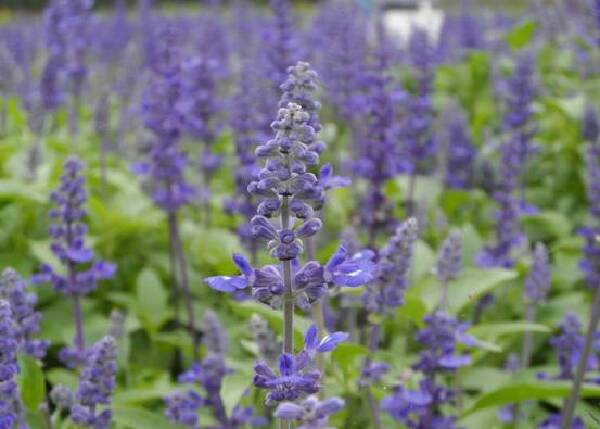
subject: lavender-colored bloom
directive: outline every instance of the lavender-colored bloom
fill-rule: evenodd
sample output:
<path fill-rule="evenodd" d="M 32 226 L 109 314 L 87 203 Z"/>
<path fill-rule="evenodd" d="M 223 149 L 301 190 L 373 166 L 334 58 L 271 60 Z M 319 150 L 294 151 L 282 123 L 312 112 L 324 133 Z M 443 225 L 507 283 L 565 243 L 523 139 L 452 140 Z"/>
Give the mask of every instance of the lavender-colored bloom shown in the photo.
<path fill-rule="evenodd" d="M 410 164 L 405 168 L 413 174 L 422 171 L 428 172 L 431 168 L 432 159 L 436 149 L 436 142 L 433 136 L 432 129 L 434 114 L 433 103 L 431 94 L 434 75 L 435 53 L 429 34 L 422 28 L 416 27 L 412 29 L 408 47 L 408 52 L 411 64 L 415 72 L 416 86 L 414 92 L 410 94 L 402 132 L 405 153 Z"/>
<path fill-rule="evenodd" d="M 197 393 L 191 390 L 184 392 L 176 392 L 164 398 L 167 408 L 166 407 L 165 416 L 172 422 L 191 429 L 200 429 L 199 423 L 198 412 L 203 403 L 202 397 Z"/>
<path fill-rule="evenodd" d="M 410 218 L 398 227 L 395 234 L 381 251 L 376 273 L 376 281 L 369 284 L 367 289 L 363 295 L 363 301 L 369 312 L 382 313 L 386 307 L 392 309 L 402 305 L 405 291 L 408 287 L 409 277 L 415 243 L 418 237 L 418 226 L 415 218 Z"/>
<path fill-rule="evenodd" d="M 18 346 L 16 326 L 12 316 L 11 306 L 9 302 L 4 300 L 0 300 L 0 427 L 5 428 L 15 428 L 24 429 L 28 428 L 25 419 L 25 411 L 21 400 L 17 383 L 15 378 L 19 370 L 17 362 L 17 356 Z"/>
<path fill-rule="evenodd" d="M 359 129 L 356 144 L 356 153 L 353 167 L 357 175 L 366 179 L 370 183 L 366 194 L 362 197 L 359 205 L 361 222 L 369 232 L 369 245 L 373 245 L 377 235 L 381 232 L 387 230 L 394 223 L 392 210 L 383 191 L 383 186 L 386 181 L 396 175 L 398 171 L 404 169 L 400 163 L 400 149 L 397 143 L 398 139 L 395 127 L 396 119 L 396 101 L 404 95 L 393 86 L 389 69 L 389 56 L 386 49 L 387 45 L 383 43 L 377 51 L 370 70 L 364 72 L 363 79 L 366 87 L 364 99 L 365 108 L 364 112 L 366 116 L 364 130 Z"/>
<path fill-rule="evenodd" d="M 464 114 L 460 109 L 459 104 L 452 104 L 446 115 L 446 137 L 445 160 L 445 176 L 444 180 L 446 185 L 451 188 L 464 189 L 468 188 L 472 185 L 473 177 L 473 165 L 476 155 L 476 150 L 469 135 L 467 120 Z"/>
<path fill-rule="evenodd" d="M 49 345 L 48 341 L 33 338 L 40 330 L 40 322 L 42 315 L 34 309 L 37 303 L 37 295 L 31 292 L 27 292 L 25 282 L 13 268 L 6 268 L 0 277 L 0 298 L 10 303 L 14 321 L 15 339 L 18 344 L 18 348 L 20 352 L 25 353 L 36 358 L 43 358 Z"/>
<path fill-rule="evenodd" d="M 313 25 L 314 30 L 309 33 L 315 39 L 308 42 L 321 48 L 314 51 L 316 65 L 322 70 L 324 85 L 330 102 L 344 119 L 350 120 L 357 115 L 361 108 L 361 98 L 359 92 L 362 88 L 361 76 L 365 73 L 367 53 L 367 21 L 354 2 L 345 2 L 341 3 L 326 3 L 321 7 Z"/>
<path fill-rule="evenodd" d="M 440 412 L 440 407 L 445 404 L 453 404 L 455 400 L 455 392 L 439 384 L 435 377 L 438 374 L 445 374 L 452 373 L 458 368 L 470 364 L 470 357 L 466 354 L 457 353 L 457 343 L 473 346 L 477 345 L 477 340 L 465 333 L 469 325 L 459 322 L 453 317 L 442 311 L 437 311 L 423 318 L 427 326 L 417 332 L 417 339 L 425 348 L 419 355 L 419 359 L 412 368 L 421 371 L 424 377 L 421 381 L 417 390 L 408 390 L 402 387 L 398 388 L 394 394 L 383 399 L 381 405 L 383 410 L 387 412 L 395 419 L 405 423 L 408 427 L 421 428 L 455 428 L 455 418 L 451 416 L 445 416 Z"/>
<path fill-rule="evenodd" d="M 418 331 L 416 339 L 427 348 L 420 353 L 419 361 L 412 367 L 421 371 L 426 374 L 431 374 L 441 371 L 452 371 L 460 367 L 470 364 L 470 357 L 465 354 L 458 354 L 456 350 L 457 342 L 470 346 L 476 345 L 478 341 L 464 332 L 469 328 L 469 324 L 461 323 L 451 316 L 442 311 L 438 311 L 424 318 L 427 327 Z"/>
<path fill-rule="evenodd" d="M 258 353 L 260 357 L 270 363 L 274 363 L 277 359 L 282 346 L 277 339 L 277 334 L 269 328 L 268 322 L 263 318 L 255 314 L 253 314 L 250 320 L 249 325 L 258 347 Z"/>
<path fill-rule="evenodd" d="M 532 103 L 536 94 L 536 90 L 534 78 L 535 74 L 535 64 L 534 57 L 528 53 L 524 53 L 518 57 L 512 75 L 501 90 L 501 95 L 504 99 L 507 109 L 504 119 L 504 130 L 510 133 L 510 139 L 507 143 L 515 153 L 514 160 L 514 171 L 518 177 L 522 176 L 524 167 L 528 157 L 535 152 L 536 148 L 532 144 L 532 139 L 536 131 L 532 126 L 531 121 L 534 113 Z"/>
<path fill-rule="evenodd" d="M 216 140 L 220 126 L 219 119 L 223 106 L 219 99 L 218 90 L 219 81 L 218 76 L 218 65 L 215 60 L 203 57 L 196 57 L 184 62 L 181 71 L 181 88 L 180 97 L 177 107 L 181 113 L 184 126 L 193 137 L 201 141 L 204 146 L 200 162 L 206 178 L 210 176 L 221 162 L 209 162 L 216 156 L 212 151 L 212 147 Z"/>
<path fill-rule="evenodd" d="M 450 280 L 455 279 L 459 276 L 462 270 L 462 259 L 463 255 L 462 242 L 462 234 L 458 231 L 452 231 L 447 237 L 439 251 L 436 268 L 436 274 L 442 283 L 446 283 Z"/>
<path fill-rule="evenodd" d="M 71 417 L 74 423 L 88 427 L 99 429 L 106 429 L 110 427 L 113 412 L 107 406 L 111 404 L 111 396 L 116 384 L 117 361 L 117 348 L 115 340 L 111 337 L 105 337 L 92 347 L 82 372 L 79 387 L 76 394 L 75 403 L 71 409 Z M 107 407 L 99 412 L 98 406 Z"/>
<path fill-rule="evenodd" d="M 222 325 L 215 311 L 207 310 L 204 315 L 203 322 L 203 342 L 206 347 L 208 353 L 212 353 L 220 355 L 224 355 L 227 353 L 228 345 L 228 341 L 227 334 Z"/>
<path fill-rule="evenodd" d="M 538 429 L 562 429 L 561 423 L 562 419 L 562 414 L 552 414 L 542 421 L 538 427 Z M 583 420 L 579 417 L 575 417 L 571 424 L 571 429 L 585 429 L 585 424 Z"/>
<path fill-rule="evenodd" d="M 96 290 L 98 280 L 109 279 L 113 277 L 116 269 L 114 265 L 101 260 L 93 263 L 94 253 L 85 243 L 87 228 L 83 220 L 86 214 L 85 204 L 87 200 L 87 193 L 84 187 L 85 181 L 80 173 L 84 165 L 75 157 L 71 157 L 64 163 L 64 173 L 61 177 L 61 183 L 58 189 L 51 194 L 51 200 L 57 207 L 48 214 L 57 221 L 49 229 L 49 233 L 53 240 L 51 250 L 68 270 L 66 276 L 55 271 L 59 267 L 52 267 L 46 264 L 42 266 L 41 273 L 32 277 L 35 283 L 47 282 L 51 283 L 56 291 L 69 295 L 84 294 Z"/>
<path fill-rule="evenodd" d="M 561 323 L 559 335 L 552 338 L 550 342 L 558 356 L 558 361 L 560 369 L 560 374 L 556 377 L 559 379 L 572 379 L 584 346 L 584 338 L 581 332 L 583 328 L 578 317 L 572 313 L 568 313 Z M 598 360 L 596 354 L 591 354 L 588 363 L 588 369 L 596 369 L 598 366 Z"/>
<path fill-rule="evenodd" d="M 582 127 L 582 134 L 585 140 L 593 144 L 597 142 L 600 131 L 600 125 L 598 122 L 598 115 L 596 109 L 590 104 L 586 105 Z"/>
<path fill-rule="evenodd" d="M 362 251 L 350 256 L 342 245 L 324 266 L 314 261 L 309 262 L 295 272 L 294 277 L 294 290 L 297 295 L 303 296 L 303 300 L 311 303 L 321 298 L 326 292 L 329 285 L 352 287 L 357 287 L 367 283 L 373 279 L 376 267 L 373 261 L 374 254 L 370 251 Z M 222 292 L 231 292 L 251 288 L 253 296 L 260 302 L 269 303 L 274 296 L 280 295 L 283 291 L 283 281 L 279 267 L 268 265 L 261 268 L 255 268 L 240 254 L 233 254 L 233 260 L 240 270 L 241 276 L 218 276 L 205 278 L 205 282 L 213 289 Z M 274 227 L 264 218 L 263 221 L 270 234 L 276 237 Z"/>
<path fill-rule="evenodd" d="M 294 26 L 293 12 L 290 4 L 288 0 L 270 0 L 270 5 L 273 16 L 272 21 L 265 35 L 265 59 L 269 69 L 268 76 L 273 86 L 273 93 L 278 94 L 280 84 L 286 80 L 286 71 L 289 66 L 298 60 L 298 50 Z"/>
<path fill-rule="evenodd" d="M 327 423 L 329 416 L 341 410 L 345 404 L 341 398 L 335 397 L 330 398 L 320 401 L 315 395 L 310 395 L 299 404 L 288 402 L 280 403 L 274 413 L 274 416 L 286 420 L 294 420 L 302 423 L 297 429 L 326 429 L 329 427 Z"/>
<path fill-rule="evenodd" d="M 134 166 L 134 170 L 138 173 L 149 177 L 152 197 L 156 205 L 168 212 L 175 212 L 182 206 L 189 203 L 194 193 L 194 189 L 185 181 L 184 172 L 187 162 L 187 158 L 181 151 L 178 143 L 181 131 L 182 119 L 177 107 L 181 92 L 180 73 L 180 67 L 176 48 L 177 38 L 176 30 L 168 26 L 164 31 L 161 48 L 153 68 L 154 73 L 150 82 L 146 87 L 143 97 L 143 113 L 144 125 L 152 132 L 153 137 L 147 161 Z"/>
<path fill-rule="evenodd" d="M 318 370 L 313 369 L 313 362 L 316 354 L 330 352 L 340 343 L 348 339 L 348 334 L 341 332 L 336 332 L 318 340 L 316 325 L 311 325 L 305 335 L 303 351 L 296 355 L 285 353 L 281 354 L 278 361 L 279 376 L 263 361 L 258 361 L 254 367 L 255 371 L 254 384 L 257 388 L 269 390 L 266 399 L 266 405 L 272 405 L 284 401 L 294 401 L 306 395 L 316 393 L 320 390 L 319 380 L 321 376 Z"/>
<path fill-rule="evenodd" d="M 537 243 L 534 252 L 534 259 L 528 275 L 525 281 L 524 297 L 527 302 L 532 303 L 539 303 L 545 300 L 550 287 L 550 263 L 547 249 L 543 243 Z"/>

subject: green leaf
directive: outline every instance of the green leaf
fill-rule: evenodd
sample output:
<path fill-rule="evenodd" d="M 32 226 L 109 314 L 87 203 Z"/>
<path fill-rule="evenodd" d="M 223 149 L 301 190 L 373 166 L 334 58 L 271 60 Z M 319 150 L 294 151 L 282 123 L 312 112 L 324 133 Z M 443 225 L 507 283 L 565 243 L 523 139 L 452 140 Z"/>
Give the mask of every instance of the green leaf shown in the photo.
<path fill-rule="evenodd" d="M 113 420 L 121 427 L 129 429 L 146 429 L 150 428 L 155 429 L 181 429 L 181 426 L 170 423 L 162 414 L 149 411 L 145 409 L 136 407 L 127 407 L 117 406 L 113 408 Z"/>
<path fill-rule="evenodd" d="M 544 240 L 565 238 L 569 236 L 571 232 L 571 226 L 569 220 L 562 213 L 551 211 L 546 211 L 535 214 L 523 216 L 521 222 L 529 238 L 533 241 L 540 241 Z"/>
<path fill-rule="evenodd" d="M 160 279 L 154 271 L 146 268 L 141 271 L 137 278 L 136 285 L 136 290 L 138 301 L 138 312 L 143 325 L 148 331 L 153 331 L 159 328 L 168 317 L 167 296 Z"/>
<path fill-rule="evenodd" d="M 532 39 L 535 34 L 536 29 L 537 25 L 534 20 L 529 20 L 516 27 L 507 34 L 506 40 L 510 48 L 514 50 L 519 50 L 525 47 Z"/>
<path fill-rule="evenodd" d="M 448 309 L 451 314 L 457 314 L 466 306 L 472 303 L 476 303 L 481 296 L 502 284 L 517 277 L 517 273 L 511 270 L 498 268 L 485 269 L 473 267 L 466 267 L 459 278 L 449 282 L 448 305 Z M 429 311 L 433 310 L 439 303 L 440 286 L 439 282 L 435 276 L 429 275 L 415 285 L 421 296 L 422 301 L 427 305 Z"/>
<path fill-rule="evenodd" d="M 220 392 L 228 415 L 230 415 L 234 407 L 239 404 L 242 397 L 248 388 L 250 388 L 252 383 L 252 376 L 248 374 L 235 373 L 225 377 L 222 384 Z"/>
<path fill-rule="evenodd" d="M 469 331 L 471 334 L 477 337 L 488 338 L 493 338 L 504 335 L 527 332 L 550 332 L 550 330 L 547 326 L 539 324 L 517 321 L 519 322 L 505 322 L 485 324 L 481 324 L 471 327 Z"/>
<path fill-rule="evenodd" d="M 29 356 L 24 355 L 19 357 L 20 372 L 19 379 L 20 390 L 23 402 L 28 411 L 33 412 L 37 412 L 40 405 L 44 400 L 46 392 L 44 375 L 39 362 L 35 359 Z"/>
<path fill-rule="evenodd" d="M 499 407 L 507 404 L 530 400 L 541 400 L 553 398 L 564 398 L 570 393 L 572 386 L 572 382 L 562 381 L 547 381 L 529 382 L 515 381 L 492 391 L 482 394 L 475 402 L 472 406 L 463 413 L 462 418 L 482 409 L 492 407 Z M 590 384 L 582 385 L 581 393 L 581 397 L 600 397 L 600 386 Z"/>
<path fill-rule="evenodd" d="M 368 354 L 368 350 L 365 346 L 353 343 L 341 343 L 332 351 L 331 356 L 333 362 L 337 363 L 342 370 L 347 373 L 350 367 L 359 356 L 364 356 Z"/>

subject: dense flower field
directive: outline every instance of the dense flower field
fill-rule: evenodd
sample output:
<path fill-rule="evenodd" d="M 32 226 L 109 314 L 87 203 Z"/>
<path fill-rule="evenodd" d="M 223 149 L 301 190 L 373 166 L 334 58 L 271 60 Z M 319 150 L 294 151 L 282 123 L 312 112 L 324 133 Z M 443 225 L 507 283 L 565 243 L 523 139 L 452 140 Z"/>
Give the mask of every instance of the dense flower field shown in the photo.
<path fill-rule="evenodd" d="M 469 2 L 445 15 L 439 34 L 430 28 L 412 26 L 408 40 L 393 37 L 378 15 L 349 0 L 329 0 L 298 9 L 286 0 L 271 0 L 267 8 L 248 1 L 209 2 L 185 11 L 163 10 L 144 0 L 134 10 L 117 0 L 114 10 L 92 11 L 92 0 L 50 0 L 41 16 L 14 17 L 0 27 L 0 428 L 238 429 L 256 427 L 289 429 L 364 428 L 450 429 L 513 428 L 574 429 L 600 427 L 600 334 L 600 50 L 600 2 L 591 0 L 539 3 L 521 17 L 486 11 Z"/>

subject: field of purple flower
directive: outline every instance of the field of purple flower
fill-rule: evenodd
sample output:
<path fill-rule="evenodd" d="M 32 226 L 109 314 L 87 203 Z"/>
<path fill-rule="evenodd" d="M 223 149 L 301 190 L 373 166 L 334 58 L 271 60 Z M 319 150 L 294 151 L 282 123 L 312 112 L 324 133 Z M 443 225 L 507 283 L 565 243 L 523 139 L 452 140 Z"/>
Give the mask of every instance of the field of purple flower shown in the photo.
<path fill-rule="evenodd" d="M 41 15 L 10 16 L 0 27 L 0 429 L 242 429 L 246 428 L 565 429 L 600 428 L 600 0 L 540 1 L 517 17 L 465 0 L 459 9 L 419 11 L 401 33 L 385 13 L 351 0 L 328 0 L 300 8 L 288 0 L 204 2 L 197 8 L 173 10 L 142 0 L 135 5 L 116 0 L 114 10 L 93 10 L 93 0 L 49 0 Z"/>

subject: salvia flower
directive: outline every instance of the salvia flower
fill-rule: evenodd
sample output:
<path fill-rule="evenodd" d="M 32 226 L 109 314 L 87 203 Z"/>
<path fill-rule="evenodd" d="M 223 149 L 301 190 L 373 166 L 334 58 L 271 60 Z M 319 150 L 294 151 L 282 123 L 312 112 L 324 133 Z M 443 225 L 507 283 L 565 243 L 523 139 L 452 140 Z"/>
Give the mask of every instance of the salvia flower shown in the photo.
<path fill-rule="evenodd" d="M 205 177 L 209 177 L 220 164 L 220 158 L 212 152 L 212 147 L 216 140 L 220 125 L 220 117 L 223 106 L 219 99 L 218 92 L 219 88 L 218 75 L 218 66 L 215 60 L 202 57 L 197 57 L 183 62 L 181 69 L 181 92 L 177 107 L 181 113 L 183 125 L 193 137 L 201 141 L 204 146 L 200 162 Z"/>
<path fill-rule="evenodd" d="M 357 287 L 368 283 L 374 278 L 376 267 L 373 261 L 374 255 L 371 251 L 362 251 L 350 256 L 344 246 L 340 246 L 327 263 L 323 266 L 314 261 L 310 261 L 296 271 L 294 275 L 294 288 L 297 295 L 310 303 L 320 299 L 327 291 L 328 287 L 333 286 Z M 283 289 L 283 280 L 279 268 L 273 265 L 268 265 L 261 268 L 253 268 L 244 256 L 237 253 L 233 255 L 233 260 L 240 270 L 241 276 L 218 276 L 206 278 L 205 282 L 213 289 L 223 292 L 231 292 L 251 288 L 253 296 L 260 302 L 269 303 L 274 296 L 282 295 Z M 275 231 L 268 220 L 264 219 L 265 224 L 275 235 Z"/>
<path fill-rule="evenodd" d="M 420 354 L 417 362 L 413 365 L 413 369 L 421 371 L 424 377 L 419 384 L 419 388 L 413 391 L 400 386 L 393 395 L 383 398 L 381 407 L 395 419 L 405 423 L 408 427 L 423 428 L 455 428 L 455 417 L 442 415 L 440 408 L 443 404 L 451 404 L 455 402 L 456 392 L 440 384 L 436 378 L 436 374 L 452 374 L 456 369 L 471 364 L 470 355 L 457 352 L 457 344 L 461 343 L 468 346 L 477 346 L 477 341 L 465 332 L 469 325 L 458 321 L 453 317 L 442 311 L 436 311 L 424 318 L 426 327 L 418 331 L 416 338 L 424 347 Z"/>
<path fill-rule="evenodd" d="M 430 35 L 424 28 L 414 27 L 411 32 L 408 47 L 408 54 L 415 73 L 416 84 L 415 89 L 410 95 L 402 133 L 406 154 L 410 163 L 408 167 L 410 172 L 427 171 L 431 168 L 432 160 L 436 147 L 436 141 L 433 135 L 432 128 L 435 115 L 431 93 L 434 75 L 435 53 Z"/>
<path fill-rule="evenodd" d="M 10 303 L 14 320 L 15 338 L 18 343 L 19 351 L 37 358 L 43 358 L 49 345 L 48 341 L 33 338 L 40 330 L 40 321 L 42 317 L 41 313 L 37 312 L 35 308 L 37 301 L 37 295 L 31 292 L 27 292 L 25 282 L 13 268 L 6 268 L 0 277 L 0 298 Z"/>
<path fill-rule="evenodd" d="M 345 404 L 341 398 L 335 397 L 329 398 L 321 401 L 314 395 L 310 395 L 299 404 L 288 402 L 280 403 L 275 411 L 274 416 L 285 420 L 293 420 L 302 424 L 297 429 L 328 429 L 327 423 L 329 416 L 341 410 Z"/>
<path fill-rule="evenodd" d="M 558 356 L 558 361 L 560 370 L 559 375 L 555 378 L 568 380 L 572 379 L 584 346 L 584 337 L 582 333 L 582 326 L 578 317 L 574 313 L 569 313 L 564 318 L 560 326 L 560 333 L 556 336 L 552 338 L 550 342 Z M 596 369 L 598 365 L 597 353 L 592 353 L 589 358 L 587 365 L 589 369 Z M 540 374 L 541 378 L 550 378 L 544 374 Z"/>
<path fill-rule="evenodd" d="M 473 166 L 476 156 L 476 150 L 471 140 L 469 133 L 467 120 L 458 103 L 452 103 L 447 112 L 445 123 L 446 127 L 445 164 L 445 173 L 444 180 L 447 187 L 459 189 L 465 189 L 471 187 L 473 180 Z"/>
<path fill-rule="evenodd" d="M 255 314 L 253 314 L 250 320 L 249 324 L 251 331 L 253 334 L 258 347 L 258 355 L 263 359 L 270 363 L 276 362 L 281 348 L 281 344 L 277 339 L 277 335 L 269 326 L 267 321 L 263 318 Z"/>
<path fill-rule="evenodd" d="M 0 302 L 0 427 L 9 429 L 12 428 L 27 428 L 24 412 L 25 412 L 20 396 L 16 378 L 19 371 L 17 360 L 18 343 L 17 338 L 18 333 L 12 315 L 11 304 L 3 298 Z"/>
<path fill-rule="evenodd" d="M 274 372 L 265 361 L 258 361 L 254 367 L 255 371 L 254 384 L 257 388 L 269 390 L 266 399 L 266 405 L 272 405 L 284 401 L 294 401 L 308 395 L 316 393 L 321 389 L 319 382 L 321 375 L 318 370 L 314 368 L 314 358 L 319 353 L 329 352 L 335 349 L 338 344 L 347 340 L 348 334 L 339 331 L 326 336 L 322 339 L 318 339 L 316 325 L 311 325 L 305 334 L 303 351 L 296 355 L 285 353 L 281 354 L 278 361 L 279 375 Z"/>
<path fill-rule="evenodd" d="M 51 194 L 51 200 L 57 207 L 48 214 L 55 222 L 49 229 L 49 233 L 52 238 L 51 250 L 57 256 L 68 271 L 66 275 L 60 274 L 56 271 L 59 267 L 52 267 L 46 264 L 42 266 L 41 273 L 33 277 L 34 282 L 50 282 L 56 291 L 63 293 L 67 295 L 88 293 L 96 289 L 98 280 L 109 279 L 113 277 L 116 269 L 114 265 L 101 260 L 94 262 L 94 253 L 85 243 L 87 228 L 83 220 L 87 213 L 85 207 L 87 200 L 87 193 L 84 186 L 86 182 L 81 174 L 83 164 L 75 157 L 71 157 L 64 163 L 64 170 L 59 188 Z"/>
<path fill-rule="evenodd" d="M 562 414 L 552 414 L 542 421 L 538 427 L 538 429 L 562 429 L 561 423 L 562 419 Z M 585 429 L 585 424 L 583 420 L 579 417 L 575 417 L 571 423 L 570 429 Z"/>
<path fill-rule="evenodd" d="M 227 354 L 228 344 L 228 340 L 226 331 L 223 328 L 220 320 L 214 311 L 209 310 L 205 312 L 203 319 L 203 342 L 206 347 L 208 352 L 223 355 Z"/>
<path fill-rule="evenodd" d="M 446 283 L 450 280 L 455 279 L 460 276 L 462 269 L 462 259 L 463 255 L 462 242 L 462 234 L 458 231 L 452 231 L 447 237 L 439 251 L 437 260 L 436 273 L 442 283 Z"/>
<path fill-rule="evenodd" d="M 40 273 L 34 276 L 32 280 L 36 283 L 51 283 L 56 291 L 71 297 L 73 302 L 76 331 L 74 346 L 65 348 L 61 352 L 61 360 L 71 367 L 75 367 L 82 363 L 85 358 L 85 349 L 82 320 L 79 301 L 81 296 L 95 290 L 99 281 L 112 278 L 116 270 L 116 266 L 101 260 L 94 261 L 94 252 L 86 244 L 87 225 L 82 221 L 86 214 L 85 204 L 87 200 L 87 195 L 84 178 L 80 174 L 83 167 L 82 163 L 75 157 L 69 157 L 64 165 L 64 170 L 59 188 L 51 194 L 51 200 L 57 207 L 48 214 L 56 221 L 49 229 L 49 233 L 52 238 L 51 250 L 61 262 L 64 267 L 53 267 L 48 264 L 43 265 Z"/>
<path fill-rule="evenodd" d="M 168 419 L 175 424 L 179 424 L 187 428 L 194 429 L 200 428 L 198 414 L 198 410 L 202 405 L 202 397 L 197 393 L 191 390 L 184 392 L 176 392 L 165 398 L 166 408 L 165 414 Z"/>
<path fill-rule="evenodd" d="M 75 396 L 75 403 L 71 409 L 71 419 L 77 424 L 87 427 L 99 429 L 109 428 L 112 420 L 112 412 L 109 407 L 116 382 L 117 362 L 117 345 L 113 338 L 107 336 L 94 345 L 90 351 L 81 374 L 80 384 Z M 98 407 L 105 407 L 101 412 Z"/>
<path fill-rule="evenodd" d="M 134 171 L 148 178 L 152 197 L 156 205 L 167 212 L 176 212 L 180 207 L 189 203 L 195 194 L 193 187 L 186 182 L 184 175 L 186 167 L 188 163 L 186 155 L 180 149 L 179 145 L 182 123 L 182 117 L 177 107 L 181 94 L 181 69 L 178 57 L 178 52 L 175 48 L 177 41 L 176 31 L 171 27 L 167 27 L 161 40 L 162 44 L 157 60 L 153 68 L 153 75 L 144 92 L 142 103 L 142 114 L 145 127 L 152 132 L 152 139 L 148 155 L 148 160 L 134 165 Z"/>
<path fill-rule="evenodd" d="M 418 237 L 418 227 L 416 219 L 410 218 L 398 226 L 394 235 L 380 252 L 380 257 L 375 275 L 376 281 L 369 283 L 367 289 L 363 295 L 363 300 L 369 312 L 381 313 L 386 308 L 395 308 L 403 304 L 405 292 L 409 284 L 409 275 L 416 241 Z"/>
<path fill-rule="evenodd" d="M 528 275 L 525 281 L 525 285 L 524 296 L 526 301 L 530 303 L 539 303 L 545 300 L 550 287 L 550 263 L 547 249 L 543 243 L 537 243 L 534 252 L 533 262 Z"/>
<path fill-rule="evenodd" d="M 460 343 L 470 346 L 476 346 L 477 342 L 474 338 L 466 333 L 469 324 L 460 322 L 453 317 L 442 311 L 437 311 L 432 314 L 424 317 L 426 328 L 419 330 L 416 337 L 417 339 L 425 348 L 421 353 L 418 362 L 412 367 L 429 374 L 439 371 L 453 370 L 471 363 L 469 355 L 457 353 L 456 349 L 456 345 Z"/>

